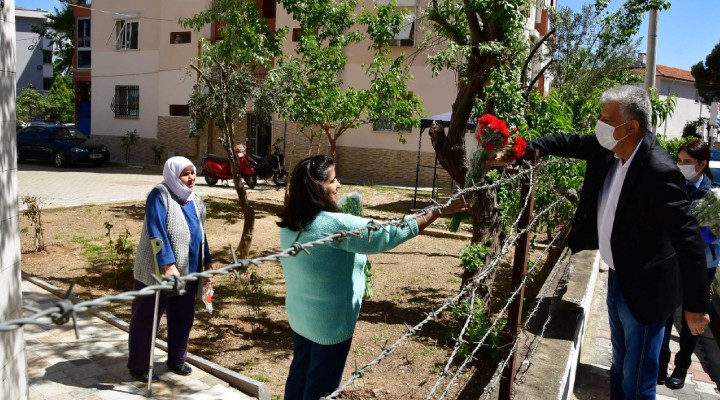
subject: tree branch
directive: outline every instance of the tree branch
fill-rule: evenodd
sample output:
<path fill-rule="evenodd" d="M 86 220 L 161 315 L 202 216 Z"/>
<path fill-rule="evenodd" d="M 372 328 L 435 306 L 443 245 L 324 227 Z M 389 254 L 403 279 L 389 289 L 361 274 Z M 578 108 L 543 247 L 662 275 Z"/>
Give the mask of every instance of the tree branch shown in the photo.
<path fill-rule="evenodd" d="M 440 18 L 440 13 L 438 7 L 437 0 L 432 0 L 433 5 L 434 13 L 429 13 L 429 19 L 437 24 L 447 32 L 449 36 L 453 38 L 451 39 L 460 45 L 466 45 L 467 43 L 465 39 L 447 20 Z"/>
<path fill-rule="evenodd" d="M 531 61 L 535 54 L 550 37 L 554 35 L 557 29 L 554 26 L 549 32 L 545 34 L 541 40 L 537 42 L 527 57 L 522 68 L 521 73 L 521 84 L 524 88 L 527 74 L 527 69 Z"/>
<path fill-rule="evenodd" d="M 194 64 L 190 64 L 190 67 L 195 70 L 198 74 L 207 84 L 214 93 L 215 89 L 208 77 L 196 66 Z"/>
<path fill-rule="evenodd" d="M 528 97 L 530 92 L 535 84 L 539 79 L 540 77 L 544 75 L 545 72 L 554 61 L 554 59 L 551 59 L 539 72 L 533 79 L 525 90 L 523 97 L 524 97 L 526 101 Z"/>

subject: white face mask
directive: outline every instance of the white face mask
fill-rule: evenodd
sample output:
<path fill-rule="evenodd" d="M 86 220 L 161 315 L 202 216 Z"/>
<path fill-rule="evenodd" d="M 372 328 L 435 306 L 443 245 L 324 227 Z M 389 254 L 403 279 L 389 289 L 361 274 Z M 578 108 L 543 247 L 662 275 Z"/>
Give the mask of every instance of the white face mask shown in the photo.
<path fill-rule="evenodd" d="M 618 142 L 628 137 L 629 134 L 622 138 L 617 141 L 614 137 L 614 132 L 617 128 L 631 122 L 629 121 L 614 127 L 602 121 L 598 120 L 595 129 L 595 133 L 600 145 L 607 149 L 612 151 L 614 147 L 618 144 Z"/>
<path fill-rule="evenodd" d="M 678 164 L 677 166 L 678 168 L 685 178 L 685 179 L 689 181 L 694 178 L 698 175 L 698 172 L 695 170 L 696 166 L 691 164 L 687 164 L 683 165 Z"/>

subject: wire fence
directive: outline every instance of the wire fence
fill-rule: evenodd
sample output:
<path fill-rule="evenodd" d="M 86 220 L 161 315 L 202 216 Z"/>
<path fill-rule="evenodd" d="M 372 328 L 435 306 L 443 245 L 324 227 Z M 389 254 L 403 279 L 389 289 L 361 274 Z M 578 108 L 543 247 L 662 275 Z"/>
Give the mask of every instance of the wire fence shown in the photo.
<path fill-rule="evenodd" d="M 409 216 L 382 222 L 371 221 L 364 227 L 349 231 L 341 231 L 325 234 L 323 238 L 303 243 L 296 242 L 288 248 L 275 253 L 251 259 L 237 260 L 221 268 L 166 278 L 136 291 L 130 291 L 75 303 L 70 300 L 72 285 L 64 297 L 53 306 L 40 310 L 35 310 L 31 316 L 0 322 L 0 332 L 14 330 L 29 324 L 39 325 L 48 323 L 63 324 L 72 321 L 76 336 L 80 337 L 75 320 L 76 313 L 106 306 L 112 303 L 131 301 L 138 297 L 152 295 L 159 292 L 182 293 L 184 282 L 210 278 L 217 275 L 237 274 L 253 265 L 258 266 L 264 263 L 294 256 L 302 252 L 310 254 L 313 248 L 345 240 L 351 237 L 360 237 L 372 231 L 384 230 L 391 234 L 391 227 L 408 227 L 408 218 L 416 218 L 435 210 L 443 210 L 454 200 L 468 197 L 479 191 L 498 188 L 503 185 L 523 179 L 532 187 L 535 183 L 536 171 L 554 164 L 569 162 L 565 160 L 554 159 L 533 165 L 526 163 L 526 168 L 500 177 L 493 182 L 480 185 L 474 184 L 470 187 L 458 190 L 443 203 L 434 202 L 432 206 L 417 210 Z M 556 199 L 532 218 L 526 226 L 518 227 L 522 215 L 532 203 L 530 194 L 522 200 L 522 206 L 518 216 L 507 229 L 509 235 L 491 261 L 483 268 L 453 296 L 449 298 L 417 324 L 410 328 L 392 344 L 383 348 L 379 355 L 366 364 L 356 369 L 340 387 L 325 398 L 333 399 L 339 396 L 372 367 L 380 363 L 411 337 L 421 331 L 426 324 L 440 317 L 445 311 L 458 306 L 463 299 L 470 299 L 469 309 L 455 344 L 427 397 L 432 400 L 438 391 L 437 399 L 445 398 L 449 394 L 459 378 L 473 360 L 491 333 L 498 329 L 500 318 L 496 318 L 483 337 L 475 343 L 468 343 L 464 338 L 477 306 L 477 290 L 486 278 L 493 272 L 522 236 L 529 234 L 545 215 L 568 200 L 559 193 Z M 543 252 L 535 259 L 519 287 L 512 292 L 497 316 L 503 315 L 527 284 L 527 280 L 554 247 L 561 235 L 559 233 L 552 238 Z M 521 335 L 516 335 L 508 354 L 483 392 L 483 396 L 493 390 L 503 370 L 516 351 Z M 456 358 L 462 345 L 474 345 L 473 349 L 453 371 L 453 365 L 457 364 Z M 526 320 L 530 321 L 539 307 L 539 301 Z M 533 351 L 526 354 L 526 360 L 531 359 Z"/>

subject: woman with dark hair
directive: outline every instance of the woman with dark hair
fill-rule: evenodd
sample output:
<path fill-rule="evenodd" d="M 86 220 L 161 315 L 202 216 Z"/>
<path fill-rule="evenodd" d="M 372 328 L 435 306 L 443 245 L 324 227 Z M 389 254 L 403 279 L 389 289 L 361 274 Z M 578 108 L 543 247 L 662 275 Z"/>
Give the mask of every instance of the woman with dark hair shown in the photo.
<path fill-rule="evenodd" d="M 703 140 L 695 140 L 684 143 L 679 149 L 677 157 L 678 167 L 685 178 L 688 195 L 692 201 L 700 200 L 714 186 L 712 173 L 709 167 L 710 153 L 709 147 Z M 684 385 L 686 374 L 691 362 L 691 357 L 699 339 L 699 335 L 692 335 L 685 319 L 681 317 L 680 344 L 680 350 L 675 356 L 673 373 L 667 378 L 667 370 L 671 355 L 669 345 L 671 333 L 675 317 L 671 316 L 666 321 L 664 336 L 660 354 L 660 363 L 658 377 L 658 384 L 663 384 L 672 389 L 681 389 Z M 708 227 L 701 227 L 701 235 L 706 245 L 705 249 L 708 275 L 708 283 L 712 283 L 717 267 L 720 262 L 720 243 Z"/>
<path fill-rule="evenodd" d="M 286 283 L 286 307 L 289 323 L 294 333 L 293 342 L 294 354 L 285 388 L 285 399 L 315 400 L 335 390 L 340 382 L 359 314 L 365 286 L 364 268 L 367 254 L 380 253 L 393 248 L 417 235 L 440 216 L 467 210 L 467 202 L 458 199 L 442 210 L 433 210 L 420 217 L 405 217 L 406 225 L 364 232 L 360 237 L 351 236 L 344 240 L 314 247 L 309 254 L 301 252 L 295 257 L 281 259 Z M 338 231 L 351 231 L 368 226 L 370 220 L 339 212 L 338 191 L 340 184 L 336 178 L 334 162 L 329 156 L 321 155 L 302 160 L 294 169 L 289 189 L 290 195 L 285 207 L 279 214 L 280 240 L 281 248 L 288 248 L 295 242 L 309 242 Z"/>

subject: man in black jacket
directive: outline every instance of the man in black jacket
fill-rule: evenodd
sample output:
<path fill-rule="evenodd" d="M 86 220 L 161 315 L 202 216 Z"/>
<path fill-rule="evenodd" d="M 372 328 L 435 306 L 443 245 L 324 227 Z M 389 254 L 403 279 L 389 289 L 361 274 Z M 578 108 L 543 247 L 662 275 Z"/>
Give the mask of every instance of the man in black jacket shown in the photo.
<path fill-rule="evenodd" d="M 529 143 L 527 148 L 539 150 L 541 157 L 550 155 L 587 160 L 587 166 L 584 182 L 569 241 L 572 252 L 599 248 L 601 258 L 609 267 L 607 303 L 611 330 L 612 360 L 610 375 L 611 399 L 654 399 L 658 367 L 658 361 L 665 321 L 682 302 L 691 332 L 697 336 L 709 322 L 705 258 L 698 224 L 689 211 L 690 202 L 684 186 L 684 180 L 675 163 L 649 131 L 651 104 L 645 90 L 632 86 L 619 86 L 606 91 L 600 99 L 602 108 L 594 135 L 554 135 L 540 138 Z"/>

